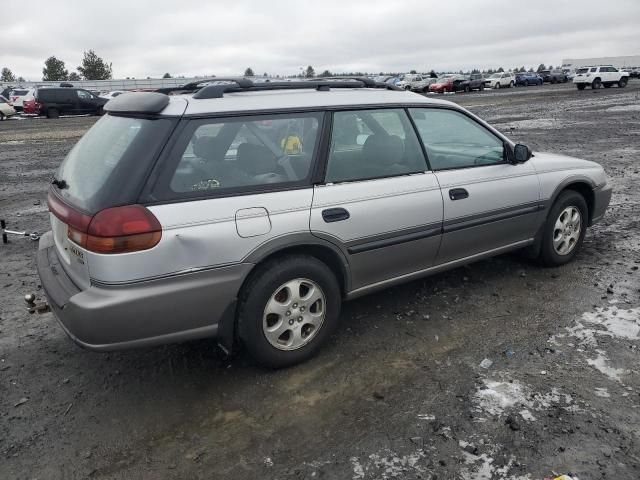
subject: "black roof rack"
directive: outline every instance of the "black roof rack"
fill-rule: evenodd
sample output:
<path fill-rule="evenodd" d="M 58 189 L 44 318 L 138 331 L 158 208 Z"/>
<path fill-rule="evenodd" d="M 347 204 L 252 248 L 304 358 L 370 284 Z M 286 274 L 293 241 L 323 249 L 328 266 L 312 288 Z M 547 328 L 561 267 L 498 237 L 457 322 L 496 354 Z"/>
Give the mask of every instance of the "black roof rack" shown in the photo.
<path fill-rule="evenodd" d="M 193 82 L 177 87 L 161 88 L 156 91 L 163 94 L 177 93 L 190 93 L 195 92 L 193 99 L 222 98 L 225 93 L 254 91 L 276 90 L 315 89 L 319 91 L 328 91 L 332 88 L 382 88 L 392 90 L 403 90 L 398 87 L 384 83 L 378 82 L 366 77 L 350 77 L 341 76 L 337 77 L 327 77 L 288 81 L 277 81 L 267 80 L 255 82 L 251 79 L 243 77 L 216 77 Z"/>

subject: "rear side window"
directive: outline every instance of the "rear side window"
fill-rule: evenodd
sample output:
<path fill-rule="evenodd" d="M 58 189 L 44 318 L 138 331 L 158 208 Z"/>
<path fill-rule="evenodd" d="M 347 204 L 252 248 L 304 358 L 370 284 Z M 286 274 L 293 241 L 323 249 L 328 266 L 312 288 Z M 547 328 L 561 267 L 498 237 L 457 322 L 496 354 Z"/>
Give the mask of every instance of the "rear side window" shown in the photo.
<path fill-rule="evenodd" d="M 328 161 L 325 182 L 332 183 L 396 176 L 427 171 L 427 167 L 425 159 L 414 131 L 403 109 L 381 109 L 379 110 L 345 111 L 334 113 L 330 153 Z"/>
<path fill-rule="evenodd" d="M 99 120 L 78 142 L 63 161 L 56 174 L 57 180 L 64 180 L 66 187 L 59 190 L 59 194 L 69 203 L 91 214 L 114 203 L 129 202 L 142 186 L 143 177 L 150 167 L 150 164 L 156 153 L 162 146 L 174 121 L 166 119 L 155 120 L 107 115 Z"/>
<path fill-rule="evenodd" d="M 293 114 L 190 121 L 171 156 L 179 159 L 160 182 L 159 195 L 169 197 L 213 195 L 228 192 L 252 192 L 308 184 L 319 136 L 322 114 L 318 113 Z"/>
<path fill-rule="evenodd" d="M 576 70 L 577 75 L 578 74 L 582 74 L 587 73 L 589 69 L 587 68 L 580 68 Z"/>
<path fill-rule="evenodd" d="M 426 150 L 431 165 L 434 170 L 439 170 L 489 165 L 503 163 L 504 159 L 504 146 L 502 140 L 484 127 L 465 115 L 451 110 L 435 109 L 411 109 L 410 113 L 415 123 Z"/>

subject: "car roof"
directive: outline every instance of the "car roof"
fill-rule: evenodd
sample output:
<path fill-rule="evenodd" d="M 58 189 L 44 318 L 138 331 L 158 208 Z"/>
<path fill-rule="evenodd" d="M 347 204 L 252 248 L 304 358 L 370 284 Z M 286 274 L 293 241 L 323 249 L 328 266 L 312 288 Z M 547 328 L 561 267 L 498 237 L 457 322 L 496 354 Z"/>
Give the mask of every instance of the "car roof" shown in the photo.
<path fill-rule="evenodd" d="M 346 107 L 389 106 L 414 105 L 418 104 L 431 105 L 454 105 L 449 102 L 441 100 L 427 98 L 421 95 L 406 91 L 386 90 L 378 88 L 344 88 L 321 91 L 311 88 L 310 89 L 253 91 L 226 93 L 222 98 L 198 99 L 189 94 L 170 96 L 170 102 L 161 113 L 165 115 L 176 115 L 181 110 L 187 115 L 197 115 L 236 112 L 276 111 L 281 110 L 338 108 Z M 184 105 L 185 99 L 187 103 L 186 110 Z"/>

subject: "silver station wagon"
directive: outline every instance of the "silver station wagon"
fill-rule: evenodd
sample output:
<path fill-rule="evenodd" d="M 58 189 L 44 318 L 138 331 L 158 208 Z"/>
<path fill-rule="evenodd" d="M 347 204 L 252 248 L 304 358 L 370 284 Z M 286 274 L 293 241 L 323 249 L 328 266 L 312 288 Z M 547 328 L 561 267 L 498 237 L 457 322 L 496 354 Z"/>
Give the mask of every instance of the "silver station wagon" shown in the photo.
<path fill-rule="evenodd" d="M 596 163 L 554 154 L 532 153 L 527 146 L 514 143 L 470 112 L 454 104 L 403 91 L 363 78 L 257 83 L 242 78 L 183 86 L 180 92 L 125 93 L 107 103 L 104 116 L 82 137 L 60 166 L 51 184 L 48 199 L 52 229 L 40 241 L 37 265 L 48 302 L 67 334 L 82 347 L 102 351 L 213 337 L 228 349 L 239 341 L 260 364 L 277 368 L 300 362 L 315 354 L 337 325 L 342 301 L 501 253 L 524 248 L 546 266 L 568 263 L 579 250 L 587 228 L 603 216 L 612 195 L 602 168 Z"/>

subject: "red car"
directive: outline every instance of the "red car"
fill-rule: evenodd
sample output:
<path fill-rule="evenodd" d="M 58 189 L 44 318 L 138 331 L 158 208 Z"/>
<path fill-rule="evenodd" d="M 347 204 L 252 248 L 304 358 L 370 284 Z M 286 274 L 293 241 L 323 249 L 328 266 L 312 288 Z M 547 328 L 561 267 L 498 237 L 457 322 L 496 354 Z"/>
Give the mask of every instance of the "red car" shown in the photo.
<path fill-rule="evenodd" d="M 36 101 L 34 97 L 26 97 L 23 102 L 23 114 L 32 115 L 40 115 L 40 104 Z"/>
<path fill-rule="evenodd" d="M 456 90 L 455 86 L 455 82 L 460 79 L 455 76 L 443 76 L 438 79 L 436 83 L 431 84 L 429 87 L 429 92 L 436 93 L 454 92 Z"/>

